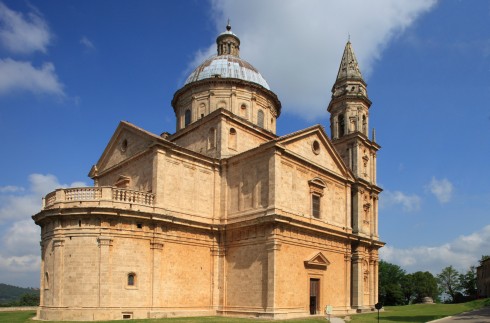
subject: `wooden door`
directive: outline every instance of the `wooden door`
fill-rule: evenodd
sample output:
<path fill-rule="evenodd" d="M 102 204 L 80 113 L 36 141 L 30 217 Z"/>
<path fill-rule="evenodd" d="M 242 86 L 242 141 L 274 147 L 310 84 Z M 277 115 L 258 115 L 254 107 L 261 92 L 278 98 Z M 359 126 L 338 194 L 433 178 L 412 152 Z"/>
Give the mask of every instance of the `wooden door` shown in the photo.
<path fill-rule="evenodd" d="M 318 310 L 319 300 L 319 279 L 316 279 L 310 278 L 310 314 L 312 315 L 316 314 Z"/>

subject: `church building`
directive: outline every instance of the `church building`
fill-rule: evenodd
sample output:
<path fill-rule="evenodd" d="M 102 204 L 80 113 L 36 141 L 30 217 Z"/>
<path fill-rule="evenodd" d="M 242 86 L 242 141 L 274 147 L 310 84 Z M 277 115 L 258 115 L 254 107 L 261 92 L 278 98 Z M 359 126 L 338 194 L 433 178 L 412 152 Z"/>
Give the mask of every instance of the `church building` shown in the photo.
<path fill-rule="evenodd" d="M 376 185 L 376 156 L 380 147 L 369 133 L 369 110 L 371 102 L 350 42 L 346 44 L 327 110 L 330 114 L 330 137 L 320 124 L 283 136 L 276 135 L 276 125 L 282 109 L 281 102 L 257 69 L 240 57 L 240 40 L 229 25 L 217 38 L 217 54 L 206 60 L 189 75 L 183 87 L 175 92 L 172 102 L 176 120 L 176 133 L 153 134 L 128 122 L 120 123 L 98 161 L 90 170 L 93 187 L 59 189 L 46 195 L 40 212 L 32 217 L 41 228 L 41 298 L 37 318 L 45 320 L 103 320 L 218 315 L 281 319 L 325 313 L 327 307 L 334 315 L 370 311 L 378 301 L 378 251 L 383 245 L 378 236 L 378 197 L 382 189 Z"/>

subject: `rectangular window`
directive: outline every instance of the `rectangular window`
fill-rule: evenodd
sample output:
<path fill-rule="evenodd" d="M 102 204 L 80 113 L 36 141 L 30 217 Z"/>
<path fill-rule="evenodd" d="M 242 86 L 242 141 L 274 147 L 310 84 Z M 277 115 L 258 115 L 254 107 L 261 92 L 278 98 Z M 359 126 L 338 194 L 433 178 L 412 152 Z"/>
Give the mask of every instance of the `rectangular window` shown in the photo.
<path fill-rule="evenodd" d="M 312 197 L 312 216 L 316 218 L 320 218 L 320 196 L 318 195 L 313 194 Z"/>

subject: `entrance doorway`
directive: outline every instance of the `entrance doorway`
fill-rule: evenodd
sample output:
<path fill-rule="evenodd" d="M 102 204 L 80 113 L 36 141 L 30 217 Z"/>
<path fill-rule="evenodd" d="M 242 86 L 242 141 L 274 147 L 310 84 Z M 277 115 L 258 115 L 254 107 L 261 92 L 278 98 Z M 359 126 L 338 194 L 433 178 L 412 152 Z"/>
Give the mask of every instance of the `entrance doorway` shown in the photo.
<path fill-rule="evenodd" d="M 316 314 L 318 310 L 319 300 L 319 285 L 320 280 L 318 279 L 310 278 L 310 314 L 312 315 Z"/>

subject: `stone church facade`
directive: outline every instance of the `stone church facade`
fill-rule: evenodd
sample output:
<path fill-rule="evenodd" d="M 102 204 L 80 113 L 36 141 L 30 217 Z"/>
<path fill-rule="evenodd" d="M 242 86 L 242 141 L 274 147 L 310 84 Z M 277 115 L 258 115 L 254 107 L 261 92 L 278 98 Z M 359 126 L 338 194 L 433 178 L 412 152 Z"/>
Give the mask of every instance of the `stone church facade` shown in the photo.
<path fill-rule="evenodd" d="M 281 103 L 259 72 L 239 56 L 240 41 L 229 26 L 217 39 L 217 54 L 204 62 L 189 76 L 184 86 L 175 93 L 172 103 L 176 118 L 176 133 L 156 135 L 127 122 L 121 122 L 99 160 L 88 173 L 94 181 L 94 187 L 58 189 L 44 197 L 42 210 L 32 217 L 41 228 L 41 303 L 37 318 L 51 320 L 101 320 L 202 315 L 237 315 L 279 319 L 322 313 L 328 304 L 336 314 L 373 310 L 378 298 L 378 249 L 384 245 L 378 234 L 378 196 L 382 189 L 376 185 L 376 155 L 380 147 L 368 133 L 370 100 L 350 42 L 346 44 L 329 106 L 331 139 L 320 124 L 283 136 L 276 136 L 276 122 L 281 112 Z"/>

